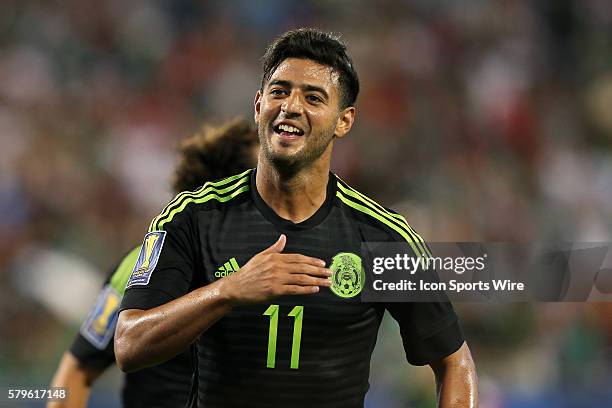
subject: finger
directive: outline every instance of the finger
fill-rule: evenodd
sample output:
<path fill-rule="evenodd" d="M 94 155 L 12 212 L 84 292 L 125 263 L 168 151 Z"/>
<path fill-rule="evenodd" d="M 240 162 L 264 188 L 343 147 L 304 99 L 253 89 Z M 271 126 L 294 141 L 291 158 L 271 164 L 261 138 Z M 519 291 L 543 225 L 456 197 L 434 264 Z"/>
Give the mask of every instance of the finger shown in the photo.
<path fill-rule="evenodd" d="M 281 258 L 284 262 L 291 263 L 296 263 L 307 264 L 322 267 L 326 265 L 325 261 L 321 259 L 300 254 L 282 254 Z"/>
<path fill-rule="evenodd" d="M 313 294 L 319 292 L 319 286 L 310 286 L 288 285 L 284 285 L 282 291 L 284 295 L 304 295 Z"/>
<path fill-rule="evenodd" d="M 303 274 L 294 274 L 290 275 L 287 275 L 286 279 L 284 283 L 286 285 L 312 286 L 320 286 L 327 287 L 331 286 L 331 281 L 327 278 L 317 278 L 309 275 Z"/>
<path fill-rule="evenodd" d="M 307 264 L 285 264 L 280 270 L 290 274 L 305 274 L 310 275 L 316 277 L 320 277 L 327 278 L 332 276 L 332 271 L 329 269 L 311 265 Z"/>
<path fill-rule="evenodd" d="M 269 247 L 262 251 L 261 254 L 278 253 L 282 252 L 285 246 L 286 242 L 286 236 L 283 234 L 281 234 L 278 240 L 273 244 Z"/>

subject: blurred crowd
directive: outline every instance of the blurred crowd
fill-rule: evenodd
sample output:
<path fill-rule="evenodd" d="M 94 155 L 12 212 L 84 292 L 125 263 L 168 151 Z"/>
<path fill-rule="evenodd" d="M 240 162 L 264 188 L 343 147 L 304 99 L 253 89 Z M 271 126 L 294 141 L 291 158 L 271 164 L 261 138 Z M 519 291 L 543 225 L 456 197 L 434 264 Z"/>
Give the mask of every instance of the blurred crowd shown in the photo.
<path fill-rule="evenodd" d="M 252 116 L 252 102 L 261 80 L 259 60 L 268 41 L 289 28 L 313 26 L 341 34 L 354 60 L 362 83 L 356 124 L 348 137 L 337 143 L 332 169 L 356 188 L 404 214 L 411 225 L 430 241 L 612 241 L 612 3 L 608 1 L 432 0 L 326 1 L 322 0 L 216 1 L 39 1 L 2 1 L 0 16 L 0 230 L 0 384 L 18 383 L 46 384 L 62 350 L 68 346 L 111 264 L 143 237 L 149 222 L 171 197 L 169 184 L 177 142 L 195 132 L 203 122 L 216 123 L 240 115 Z M 480 372 L 484 406 L 602 406 L 612 377 L 612 320 L 605 304 L 514 304 L 506 305 L 457 305 Z M 390 321 L 384 325 L 373 366 L 371 406 L 430 406 L 433 389 L 428 372 L 395 365 L 401 350 L 397 330 Z M 556 402 L 559 395 L 573 394 Z"/>

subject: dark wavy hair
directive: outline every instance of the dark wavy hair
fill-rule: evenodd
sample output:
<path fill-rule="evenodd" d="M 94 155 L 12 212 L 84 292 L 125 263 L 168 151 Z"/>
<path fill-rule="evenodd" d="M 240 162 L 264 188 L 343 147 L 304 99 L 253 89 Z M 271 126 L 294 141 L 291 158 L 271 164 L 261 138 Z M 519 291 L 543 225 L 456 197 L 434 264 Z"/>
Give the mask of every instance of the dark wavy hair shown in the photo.
<path fill-rule="evenodd" d="M 337 36 L 312 28 L 302 28 L 284 33 L 268 46 L 262 59 L 263 76 L 261 86 L 262 90 L 274 72 L 283 61 L 288 58 L 310 59 L 320 64 L 331 67 L 339 74 L 341 103 L 341 109 L 354 105 L 359 92 L 359 80 L 352 61 L 346 52 L 346 46 Z"/>
<path fill-rule="evenodd" d="M 175 170 L 172 182 L 172 187 L 176 193 L 189 190 L 193 190 L 203 185 L 206 181 L 218 179 L 240 173 L 245 170 L 256 166 L 256 157 L 255 148 L 259 146 L 257 132 L 250 122 L 243 118 L 236 118 L 217 127 L 206 124 L 194 135 L 180 142 L 178 149 L 180 156 L 179 162 Z"/>

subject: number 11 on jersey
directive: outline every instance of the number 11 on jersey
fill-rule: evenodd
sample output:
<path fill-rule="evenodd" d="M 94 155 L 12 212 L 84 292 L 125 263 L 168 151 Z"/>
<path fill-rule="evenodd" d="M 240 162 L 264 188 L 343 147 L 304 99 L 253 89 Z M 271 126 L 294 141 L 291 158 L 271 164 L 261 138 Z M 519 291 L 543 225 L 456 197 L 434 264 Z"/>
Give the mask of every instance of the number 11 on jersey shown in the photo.
<path fill-rule="evenodd" d="M 270 316 L 270 321 L 268 345 L 267 360 L 267 368 L 275 368 L 276 350 L 278 326 L 278 321 L 279 305 L 270 305 L 264 313 L 264 315 Z M 299 369 L 299 361 L 303 315 L 303 306 L 295 306 L 287 316 L 294 317 L 294 325 L 291 358 L 290 369 Z"/>

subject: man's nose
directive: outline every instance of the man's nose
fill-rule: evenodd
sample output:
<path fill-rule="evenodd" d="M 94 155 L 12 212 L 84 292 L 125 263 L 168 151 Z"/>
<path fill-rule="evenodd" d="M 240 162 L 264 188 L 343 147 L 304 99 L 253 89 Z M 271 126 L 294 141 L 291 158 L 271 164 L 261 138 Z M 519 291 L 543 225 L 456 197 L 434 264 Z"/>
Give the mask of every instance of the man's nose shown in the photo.
<path fill-rule="evenodd" d="M 302 102 L 300 96 L 296 92 L 292 92 L 283 102 L 281 106 L 281 110 L 287 115 L 299 115 L 303 113 L 303 107 Z"/>

